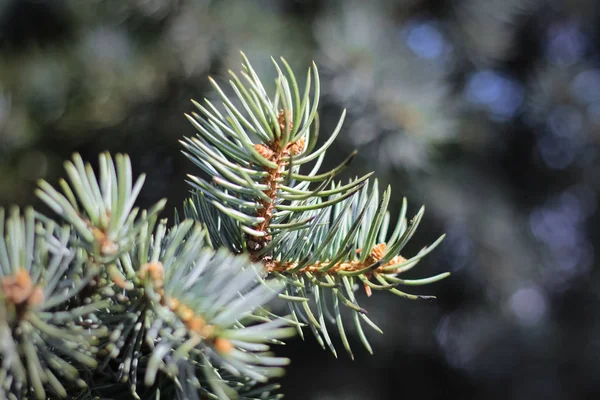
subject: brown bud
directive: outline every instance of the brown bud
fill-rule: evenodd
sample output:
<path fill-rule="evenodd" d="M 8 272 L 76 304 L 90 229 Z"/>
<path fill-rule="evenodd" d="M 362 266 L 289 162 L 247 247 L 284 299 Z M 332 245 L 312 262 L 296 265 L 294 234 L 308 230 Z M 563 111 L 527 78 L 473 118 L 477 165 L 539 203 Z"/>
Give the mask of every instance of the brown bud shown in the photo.
<path fill-rule="evenodd" d="M 198 316 L 195 316 L 187 322 L 186 325 L 191 331 L 196 332 L 194 333 L 202 334 L 203 330 L 206 325 L 205 321 L 202 317 Z"/>
<path fill-rule="evenodd" d="M 151 262 L 145 264 L 141 266 L 137 276 L 141 279 L 145 279 L 149 277 L 155 284 L 155 288 L 161 287 L 163 282 L 164 276 L 164 268 L 161 262 Z"/>
<path fill-rule="evenodd" d="M 31 293 L 28 299 L 28 306 L 36 306 L 41 305 L 44 299 L 44 291 L 42 287 L 38 286 L 36 286 Z"/>
<path fill-rule="evenodd" d="M 130 289 L 130 287 L 129 282 L 122 277 L 123 276 L 117 275 L 116 274 L 111 276 L 112 281 L 119 287 L 123 289 Z"/>
<path fill-rule="evenodd" d="M 232 351 L 234 347 L 231 341 L 227 339 L 221 338 L 217 338 L 215 341 L 215 346 L 216 350 L 220 353 L 226 354 Z"/>
<path fill-rule="evenodd" d="M 21 304 L 27 301 L 33 290 L 33 285 L 28 271 L 24 269 L 20 269 L 14 276 L 9 276 L 5 277 L 0 280 L 0 286 L 4 293 L 5 299 L 10 301 L 15 304 Z"/>
<path fill-rule="evenodd" d="M 179 300 L 175 299 L 177 298 L 168 297 L 165 301 L 165 305 L 172 311 L 176 311 L 178 308 L 180 304 Z"/>
<path fill-rule="evenodd" d="M 191 320 L 195 317 L 193 312 L 188 306 L 184 305 L 180 305 L 180 306 L 177 311 L 177 313 L 181 319 L 182 321 L 187 322 Z"/>
<path fill-rule="evenodd" d="M 118 253 L 119 247 L 117 244 L 112 241 L 107 239 L 108 240 L 104 240 L 101 244 L 100 250 L 102 255 L 106 255 L 110 256 L 115 255 Z"/>
<path fill-rule="evenodd" d="M 106 239 L 106 234 L 101 230 L 93 226 L 92 233 L 96 241 L 101 243 L 105 241 Z"/>
<path fill-rule="evenodd" d="M 254 147 L 257 152 L 264 158 L 268 160 L 269 160 L 273 157 L 274 153 L 270 148 L 263 144 L 256 144 Z"/>
<path fill-rule="evenodd" d="M 372 262 L 376 262 L 382 259 L 385 254 L 386 247 L 386 243 L 381 243 L 376 245 L 375 245 L 371 251 L 369 256 L 375 261 Z"/>
<path fill-rule="evenodd" d="M 304 148 L 305 144 L 305 138 L 301 138 L 294 142 L 288 145 L 290 155 L 294 156 L 300 154 Z"/>

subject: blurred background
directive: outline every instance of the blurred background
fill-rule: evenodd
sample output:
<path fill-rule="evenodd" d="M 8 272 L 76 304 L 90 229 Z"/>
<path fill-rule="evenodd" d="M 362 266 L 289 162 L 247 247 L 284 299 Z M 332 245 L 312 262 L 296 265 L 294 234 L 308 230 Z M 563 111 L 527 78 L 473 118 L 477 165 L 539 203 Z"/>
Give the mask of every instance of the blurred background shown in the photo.
<path fill-rule="evenodd" d="M 195 168 L 180 154 L 179 137 L 196 133 L 182 114 L 192 110 L 191 98 L 214 97 L 206 78 L 226 79 L 228 68 L 239 72 L 242 49 L 267 82 L 274 73 L 269 56 L 284 56 L 301 76 L 314 59 L 322 72 L 322 140 L 332 131 L 343 108 L 348 108 L 347 122 L 326 163 L 334 165 L 356 148 L 361 157 L 344 172 L 344 178 L 374 170 L 382 183 L 393 185 L 392 212 L 397 215 L 402 196 L 408 196 L 411 215 L 424 203 L 427 212 L 405 255 L 411 255 L 445 232 L 448 238 L 409 276 L 418 278 L 449 270 L 453 276 L 424 290 L 440 297 L 436 303 L 412 303 L 382 292 L 362 302 L 386 334 L 369 333 L 376 355 L 361 351 L 357 337 L 352 343 L 358 359 L 351 361 L 342 350 L 338 361 L 311 338 L 294 340 L 277 352 L 293 359 L 282 385 L 287 399 L 348 399 L 580 399 L 600 396 L 600 279 L 598 267 L 600 164 L 600 6 L 596 0 L 373 0 L 206 1 L 202 0 L 0 0 L 0 205 L 39 203 L 32 194 L 38 177 L 54 182 L 62 175 L 62 162 L 76 151 L 94 163 L 100 151 L 129 152 L 136 172 L 149 175 L 139 203 L 144 207 L 166 196 L 171 209 L 180 206 L 188 191 L 183 177 Z"/>

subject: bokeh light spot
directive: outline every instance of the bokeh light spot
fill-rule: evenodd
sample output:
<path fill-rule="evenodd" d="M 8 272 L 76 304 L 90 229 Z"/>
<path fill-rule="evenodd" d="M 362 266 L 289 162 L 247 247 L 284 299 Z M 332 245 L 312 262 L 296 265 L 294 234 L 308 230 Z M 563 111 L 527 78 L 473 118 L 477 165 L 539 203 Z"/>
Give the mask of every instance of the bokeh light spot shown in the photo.
<path fill-rule="evenodd" d="M 413 53 L 420 57 L 428 59 L 434 59 L 441 56 L 446 46 L 444 38 L 441 32 L 434 26 L 430 23 L 425 22 L 421 23 L 414 23 L 407 28 L 406 37 L 406 41 L 409 48 Z"/>
<path fill-rule="evenodd" d="M 529 287 L 520 288 L 511 296 L 509 301 L 511 310 L 513 314 L 522 324 L 529 325 L 535 325 L 544 317 L 547 311 L 547 301 L 545 296 L 539 288 L 534 286 Z"/>

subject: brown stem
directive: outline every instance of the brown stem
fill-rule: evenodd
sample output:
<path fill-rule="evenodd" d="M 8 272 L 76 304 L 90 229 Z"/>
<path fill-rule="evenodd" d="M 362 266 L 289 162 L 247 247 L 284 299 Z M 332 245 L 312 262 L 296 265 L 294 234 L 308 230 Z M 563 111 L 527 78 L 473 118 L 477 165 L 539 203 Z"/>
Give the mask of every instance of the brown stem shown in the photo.
<path fill-rule="evenodd" d="M 373 248 L 370 254 L 364 262 L 360 262 L 359 260 L 355 260 L 337 263 L 325 272 L 319 271 L 319 269 L 330 263 L 327 261 L 319 261 L 311 265 L 306 266 L 297 271 L 299 273 L 309 272 L 324 275 L 334 275 L 341 271 L 349 272 L 358 271 L 372 265 L 381 259 L 384 254 L 378 253 L 381 248 L 385 249 L 385 243 L 381 243 Z M 280 273 L 292 270 L 298 266 L 298 263 L 294 262 L 271 261 L 267 266 L 267 270 L 270 272 L 278 272 Z M 393 265 L 402 263 L 407 260 L 403 257 L 398 255 L 388 262 L 379 266 L 370 272 L 384 273 L 384 268 Z M 358 254 L 361 250 L 357 250 Z"/>
<path fill-rule="evenodd" d="M 261 207 L 257 213 L 257 217 L 261 217 L 265 220 L 254 227 L 255 230 L 266 233 L 261 237 L 257 237 L 250 235 L 246 235 L 246 243 L 250 256 L 253 261 L 264 261 L 264 257 L 260 257 L 256 254 L 269 243 L 272 238 L 269 230 L 278 190 L 278 180 L 284 175 L 286 163 L 283 158 L 299 154 L 304 147 L 305 140 L 302 138 L 297 141 L 288 143 L 283 149 L 280 140 L 276 139 L 268 143 L 255 145 L 255 149 L 265 158 L 277 165 L 275 168 L 266 168 L 268 174 L 263 181 L 268 187 L 264 192 L 269 198 L 269 200 L 260 200 Z M 292 124 L 289 112 L 287 112 L 288 126 L 285 124 L 286 116 L 284 110 L 281 110 L 278 116 L 278 123 L 282 132 L 286 129 L 292 130 Z"/>
<path fill-rule="evenodd" d="M 163 306 L 167 307 L 180 318 L 188 330 L 200 336 L 204 340 L 213 344 L 217 351 L 222 353 L 226 353 L 232 350 L 233 346 L 228 339 L 220 338 L 215 335 L 217 328 L 213 325 L 209 324 L 201 315 L 195 314 L 191 308 L 174 297 L 165 295 L 163 286 L 164 284 L 164 265 L 160 262 L 150 262 L 141 266 L 138 272 L 138 278 L 143 281 L 149 282 L 155 291 L 160 297 L 160 302 Z"/>
<path fill-rule="evenodd" d="M 318 270 L 329 263 L 328 261 L 319 261 L 311 265 L 306 266 L 295 272 L 298 273 L 304 273 L 309 272 L 318 275 L 335 275 L 341 271 L 349 272 L 362 270 L 382 259 L 385 254 L 386 244 L 381 243 L 373 247 L 369 255 L 363 263 L 358 260 L 354 260 L 347 262 L 338 262 L 326 271 Z M 283 273 L 292 270 L 298 266 L 298 263 L 292 262 L 283 262 L 271 260 L 265 264 L 268 272 L 276 272 Z M 392 274 L 395 272 L 386 272 L 384 268 L 405 262 L 407 260 L 398 254 L 385 264 L 381 265 L 374 269 L 365 273 L 364 276 L 370 280 L 373 273 Z M 371 289 L 366 283 L 364 287 L 368 296 L 371 296 Z M 360 248 L 357 253 L 361 252 Z"/>

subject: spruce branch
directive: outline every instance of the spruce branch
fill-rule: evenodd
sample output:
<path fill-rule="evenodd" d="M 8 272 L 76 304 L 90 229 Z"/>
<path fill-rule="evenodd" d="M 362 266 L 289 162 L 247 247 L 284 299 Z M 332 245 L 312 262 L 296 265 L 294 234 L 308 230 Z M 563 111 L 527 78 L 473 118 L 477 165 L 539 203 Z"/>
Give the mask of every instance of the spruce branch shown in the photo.
<path fill-rule="evenodd" d="M 74 153 L 72 161 L 65 162 L 65 169 L 72 184 L 63 179 L 58 182 L 63 192 L 61 193 L 44 180 L 40 180 L 36 195 L 49 207 L 67 222 L 73 226 L 80 240 L 79 246 L 85 249 L 92 258 L 100 263 L 110 262 L 131 248 L 140 229 L 146 220 L 153 219 L 165 207 L 166 199 L 161 200 L 139 218 L 139 209 L 134 207 L 135 201 L 143 185 L 145 176 L 141 175 L 133 185 L 131 163 L 127 155 L 117 154 L 114 163 L 109 153 L 102 153 L 99 157 L 99 180 L 96 176 L 90 164 L 84 163 L 80 155 Z"/>
<path fill-rule="evenodd" d="M 75 303 L 102 302 L 105 306 L 96 312 L 95 319 L 110 334 L 101 340 L 97 354 L 100 363 L 91 376 L 94 380 L 103 375 L 116 382 L 128 382 L 130 393 L 137 399 L 159 396 L 161 391 L 172 386 L 179 397 L 196 398 L 201 395 L 223 399 L 235 399 L 258 383 L 264 383 L 271 377 L 281 375 L 288 359 L 273 356 L 267 343 L 276 343 L 296 332 L 285 318 L 265 318 L 261 307 L 280 292 L 283 285 L 275 281 L 262 286 L 260 276 L 264 274 L 263 266 L 253 266 L 246 255 L 233 256 L 227 249 L 214 250 L 204 227 L 192 220 L 184 220 L 167 230 L 166 219 L 156 225 L 156 214 L 165 205 L 163 200 L 148 211 L 139 212 L 133 205 L 143 183 L 143 175 L 134 186 L 128 156 L 117 155 L 115 165 L 107 153 L 100 155 L 99 180 L 89 164 L 84 165 L 79 155 L 65 165 L 73 188 L 61 180 L 63 195 L 43 181 L 37 194 L 56 212 L 74 226 L 76 233 L 65 239 L 67 244 L 79 250 L 86 270 L 93 271 L 95 285 Z M 92 392 L 102 391 L 101 386 L 91 388 Z M 222 379 L 223 372 L 235 379 Z"/>
<path fill-rule="evenodd" d="M 336 354 L 327 325 L 327 320 L 336 325 L 345 349 L 352 355 L 340 314 L 340 303 L 354 312 L 354 322 L 364 347 L 372 351 L 360 323 L 365 322 L 376 330 L 380 330 L 366 315 L 366 310 L 358 304 L 354 292 L 357 284 L 363 285 L 369 297 L 373 291 L 385 290 L 407 299 L 430 299 L 434 297 L 409 294 L 399 290 L 399 286 L 424 285 L 445 278 L 447 273 L 419 280 L 400 279 L 397 275 L 412 268 L 443 240 L 443 236 L 411 258 L 404 258 L 400 253 L 413 235 L 423 215 L 423 208 L 409 222 L 406 217 L 406 198 L 397 224 L 391 227 L 388 206 L 392 190 L 387 188 L 380 197 L 377 180 L 369 184 L 371 174 L 355 178 L 344 184 L 334 181 L 335 176 L 354 158 L 355 152 L 338 166 L 327 172 L 319 172 L 327 150 L 340 132 L 345 116 L 344 112 L 330 137 L 317 149 L 319 129 L 318 117 L 319 79 L 316 64 L 309 69 L 303 94 L 288 63 L 282 58 L 283 69 L 273 60 L 277 74 L 275 93 L 270 96 L 244 54 L 241 79 L 230 70 L 233 101 L 213 79 L 209 80 L 223 101 L 219 108 L 206 99 L 203 104 L 193 102 L 201 114 L 185 115 L 199 133 L 195 137 L 182 140 L 185 155 L 211 178 L 189 176 L 189 182 L 196 190 L 184 205 L 184 216 L 202 221 L 206 226 L 213 243 L 228 246 L 233 252 L 249 254 L 253 261 L 262 262 L 269 273 L 265 280 L 275 279 L 286 284 L 281 296 L 287 303 L 301 335 L 301 325 L 308 325 L 323 346 L 327 346 Z M 311 160 L 315 163 L 309 171 L 300 171 Z"/>
<path fill-rule="evenodd" d="M 408 300 L 433 298 L 401 292 L 400 287 L 430 284 L 446 277 L 448 273 L 422 279 L 404 279 L 399 276 L 413 267 L 442 241 L 442 237 L 410 258 L 400 254 L 423 218 L 423 208 L 409 222 L 406 198 L 395 226 L 388 210 L 391 188 L 380 193 L 377 180 L 369 174 L 343 182 L 334 180 L 356 153 L 329 171 L 319 172 L 327 150 L 341 130 L 345 111 L 331 136 L 319 147 L 319 76 L 315 64 L 308 70 L 303 93 L 289 65 L 282 59 L 283 68 L 273 60 L 277 75 L 275 92 L 270 97 L 244 54 L 242 78 L 231 72 L 232 99 L 211 79 L 222 100 L 221 106 L 194 103 L 200 112 L 187 116 L 200 133 L 195 137 L 182 140 L 185 155 L 212 178 L 189 176 L 189 183 L 196 189 L 184 204 L 182 221 L 177 214 L 173 227 L 157 219 L 165 200 L 142 212 L 134 205 L 144 183 L 144 175 L 134 181 L 129 156 L 100 154 L 98 173 L 76 153 L 65 165 L 68 180 L 59 180 L 60 191 L 42 179 L 36 194 L 66 225 L 30 209 L 11 209 L 8 217 L 0 210 L 0 396 L 14 400 L 22 398 L 89 398 L 278 399 L 278 385 L 268 380 L 282 375 L 289 360 L 272 354 L 271 346 L 308 327 L 322 345 L 337 354 L 329 328 L 335 326 L 346 351 L 353 356 L 342 317 L 342 307 L 349 309 L 362 344 L 372 351 L 362 326 L 366 324 L 380 332 L 354 294 L 361 285 L 370 297 L 374 291 L 388 291 Z M 291 315 L 282 317 L 266 308 L 276 296 L 285 301 Z"/>
<path fill-rule="evenodd" d="M 6 219 L 4 209 L 0 209 L 0 327 L 2 342 L 0 349 L 0 390 L 4 391 L 7 398 L 31 398 L 46 399 L 49 394 L 66 397 L 68 385 L 84 388 L 86 384 L 80 377 L 79 368 L 94 368 L 97 364 L 95 356 L 99 339 L 107 333 L 103 326 L 90 325 L 84 328 L 78 322 L 105 306 L 104 301 L 95 301 L 79 306 L 70 303 L 90 280 L 95 271 L 84 271 L 78 254 L 67 247 L 70 234 L 69 227 L 59 227 L 51 222 L 46 224 L 36 219 L 34 212 L 30 207 L 22 215 L 15 206 Z"/>
<path fill-rule="evenodd" d="M 260 267 L 252 266 L 246 256 L 234 256 L 224 249 L 214 252 L 204 241 L 205 231 L 191 220 L 186 220 L 167 232 L 166 221 L 161 221 L 152 237 L 148 236 L 148 230 L 143 228 L 134 251 L 122 256 L 116 266 L 119 279 L 115 280 L 115 300 L 112 308 L 108 308 L 105 317 L 111 319 L 111 344 L 106 347 L 111 357 L 119 360 L 119 380 L 128 379 L 132 390 L 136 394 L 138 376 L 142 375 L 145 386 L 155 386 L 158 373 L 166 374 L 179 386 L 191 386 L 184 393 L 194 399 L 199 392 L 211 393 L 221 399 L 238 398 L 240 394 L 218 372 L 217 367 L 238 378 L 249 378 L 255 382 L 265 382 L 270 377 L 281 375 L 288 359 L 274 357 L 269 351 L 268 341 L 289 337 L 294 331 L 285 319 L 258 321 L 253 313 L 281 291 L 281 285 L 274 281 L 267 286 L 259 284 Z M 143 350 L 144 343 L 151 348 L 146 355 Z"/>

